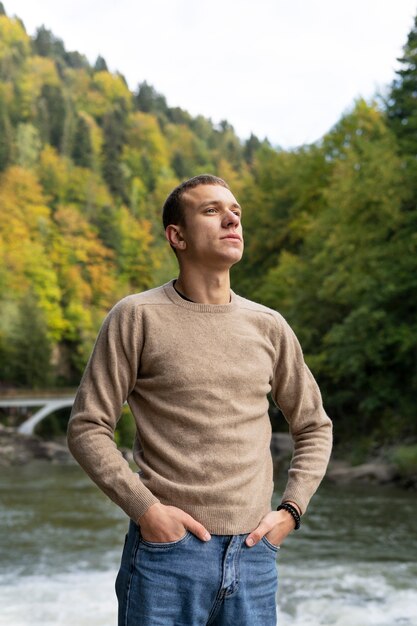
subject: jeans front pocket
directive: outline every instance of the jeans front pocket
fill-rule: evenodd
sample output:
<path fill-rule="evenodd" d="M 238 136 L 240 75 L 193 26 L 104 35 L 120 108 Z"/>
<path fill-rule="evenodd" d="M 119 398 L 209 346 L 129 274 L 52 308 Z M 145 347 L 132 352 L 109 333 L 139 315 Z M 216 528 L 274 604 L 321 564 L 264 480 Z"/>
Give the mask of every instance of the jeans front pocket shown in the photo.
<path fill-rule="evenodd" d="M 271 543 L 264 535 L 261 540 L 264 545 L 271 551 L 275 554 L 277 553 L 280 548 L 280 547 L 276 545 Z"/>
<path fill-rule="evenodd" d="M 185 534 L 177 540 L 168 542 L 151 542 L 146 540 L 140 535 L 140 543 L 142 548 L 153 550 L 165 550 L 176 547 L 181 544 L 186 542 L 192 535 L 191 531 L 186 530 Z"/>

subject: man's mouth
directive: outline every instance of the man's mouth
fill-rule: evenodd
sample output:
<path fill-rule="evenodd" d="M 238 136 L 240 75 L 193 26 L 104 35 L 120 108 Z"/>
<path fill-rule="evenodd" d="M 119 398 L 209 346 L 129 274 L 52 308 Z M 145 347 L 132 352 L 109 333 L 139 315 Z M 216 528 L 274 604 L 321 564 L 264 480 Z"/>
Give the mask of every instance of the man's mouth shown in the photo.
<path fill-rule="evenodd" d="M 232 239 L 240 241 L 242 241 L 241 237 L 239 235 L 235 234 L 230 234 L 221 238 L 223 239 Z"/>

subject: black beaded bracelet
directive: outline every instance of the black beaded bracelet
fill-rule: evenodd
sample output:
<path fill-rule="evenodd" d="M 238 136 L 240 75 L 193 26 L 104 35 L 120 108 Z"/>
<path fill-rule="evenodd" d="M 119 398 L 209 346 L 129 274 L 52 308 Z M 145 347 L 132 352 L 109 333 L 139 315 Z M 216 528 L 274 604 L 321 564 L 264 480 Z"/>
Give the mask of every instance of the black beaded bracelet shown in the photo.
<path fill-rule="evenodd" d="M 277 507 L 277 511 L 281 510 L 285 510 L 289 513 L 290 513 L 294 520 L 295 526 L 295 530 L 299 529 L 301 525 L 301 519 L 300 515 L 297 510 L 294 506 L 287 502 L 284 502 Z"/>

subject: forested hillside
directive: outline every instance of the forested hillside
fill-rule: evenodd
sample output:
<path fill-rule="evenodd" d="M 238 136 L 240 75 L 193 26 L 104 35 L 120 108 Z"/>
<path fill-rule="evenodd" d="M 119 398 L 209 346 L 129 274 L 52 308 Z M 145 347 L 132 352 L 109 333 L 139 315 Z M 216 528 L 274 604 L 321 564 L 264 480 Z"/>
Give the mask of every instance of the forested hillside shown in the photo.
<path fill-rule="evenodd" d="M 201 116 L 193 117 L 182 109 L 169 107 L 164 97 L 143 81 L 132 94 L 121 74 L 111 74 L 100 56 L 93 67 L 81 53 L 67 51 L 63 43 L 42 26 L 31 39 L 20 20 L 8 17 L 0 4 L 0 382 L 4 386 L 76 385 L 100 323 L 111 305 L 123 295 L 157 285 L 176 275 L 176 260 L 163 236 L 160 214 L 164 197 L 179 180 L 208 171 L 226 178 L 242 205 L 246 256 L 233 270 L 233 289 L 243 295 L 260 301 L 284 314 L 299 336 L 309 363 L 323 390 L 327 409 L 335 421 L 337 437 L 373 437 L 381 441 L 414 439 L 417 434 L 414 403 L 417 387 L 417 27 L 410 33 L 396 81 L 391 86 L 386 102 L 370 103 L 360 100 L 319 143 L 290 151 L 279 150 L 253 136 L 243 143 L 226 120 L 218 125 Z"/>

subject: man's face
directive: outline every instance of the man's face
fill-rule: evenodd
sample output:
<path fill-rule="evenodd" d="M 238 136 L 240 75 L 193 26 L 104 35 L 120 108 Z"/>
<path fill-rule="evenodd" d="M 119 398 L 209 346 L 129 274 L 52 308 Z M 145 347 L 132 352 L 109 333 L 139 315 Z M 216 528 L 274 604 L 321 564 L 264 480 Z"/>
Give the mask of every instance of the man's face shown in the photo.
<path fill-rule="evenodd" d="M 214 269 L 228 269 L 242 258 L 244 245 L 241 218 L 241 208 L 231 191 L 221 185 L 200 185 L 185 192 L 182 197 L 184 209 L 185 226 L 181 227 L 181 233 L 185 243 L 184 256 L 189 261 Z"/>

